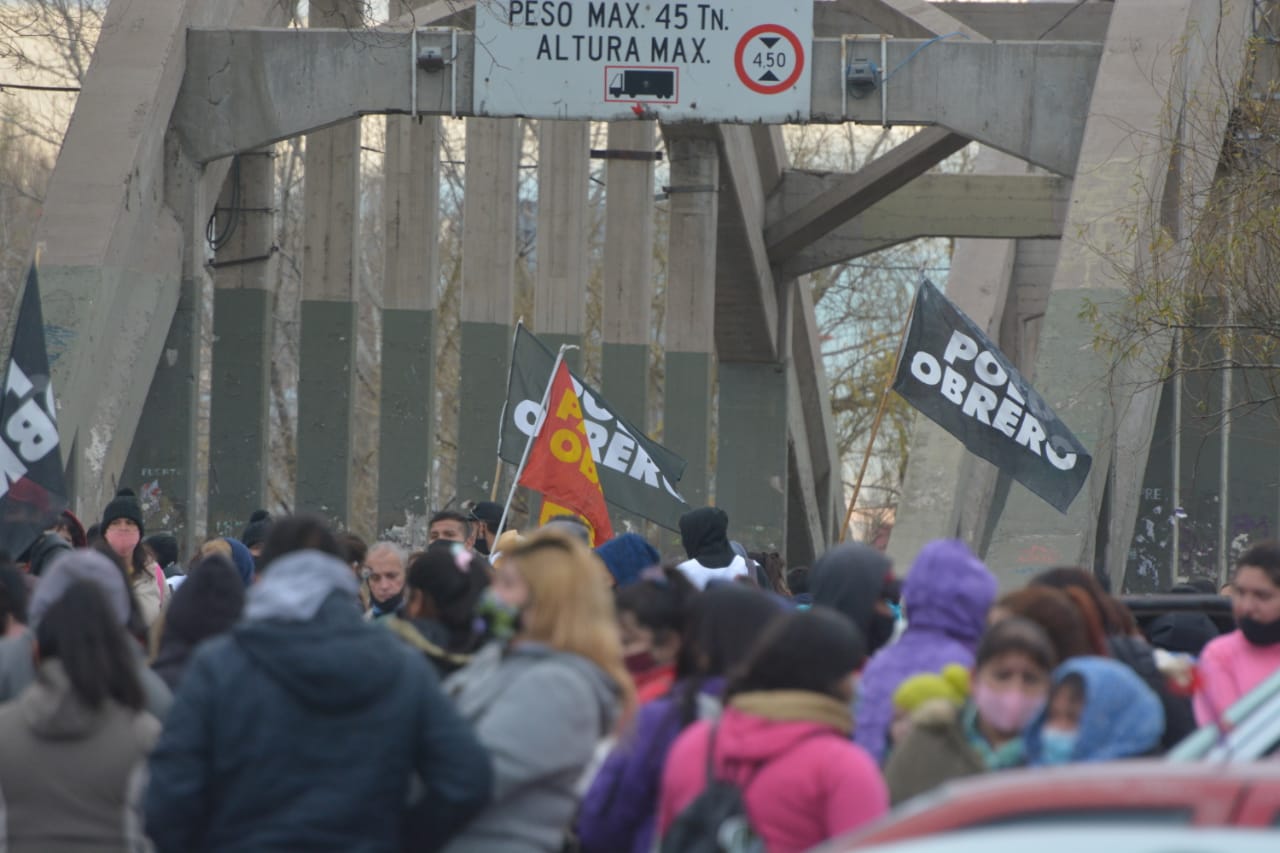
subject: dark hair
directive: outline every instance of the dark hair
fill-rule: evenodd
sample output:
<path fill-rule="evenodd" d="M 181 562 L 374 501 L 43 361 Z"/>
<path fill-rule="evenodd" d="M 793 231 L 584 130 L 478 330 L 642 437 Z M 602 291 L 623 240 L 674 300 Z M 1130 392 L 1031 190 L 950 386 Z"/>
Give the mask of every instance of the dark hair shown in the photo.
<path fill-rule="evenodd" d="M 1051 587 L 1067 591 L 1074 588 L 1086 594 L 1092 605 L 1093 613 L 1099 621 L 1104 635 L 1110 636 L 1121 632 L 1121 626 L 1113 623 L 1113 615 L 1107 603 L 1109 596 L 1094 575 L 1085 569 L 1077 567 L 1058 567 L 1044 571 L 1032 579 L 1031 584 Z M 1086 612 L 1086 619 L 1091 615 Z"/>
<path fill-rule="evenodd" d="M 1117 628 L 1118 633 L 1125 635 L 1132 635 L 1138 632 L 1138 625 L 1129 607 L 1122 601 L 1114 596 L 1108 594 L 1106 601 L 1109 619 Z"/>
<path fill-rule="evenodd" d="M 1047 672 L 1051 673 L 1057 665 L 1058 660 L 1049 637 L 1040 625 L 1026 618 L 1011 617 L 988 628 L 979 643 L 975 658 L 975 669 L 1002 655 L 1013 652 L 1020 653 L 1028 657 Z"/>
<path fill-rule="evenodd" d="M 363 566 L 368 554 L 368 544 L 359 536 L 350 532 L 346 532 L 340 537 L 339 546 L 343 552 L 344 559 L 347 563 Z"/>
<path fill-rule="evenodd" d="M 345 555 L 327 521 L 316 515 L 295 515 L 286 517 L 275 522 L 263 548 L 261 563 L 264 571 L 269 568 L 270 563 L 289 553 L 305 550 L 317 550 L 345 560 Z"/>
<path fill-rule="evenodd" d="M 8 617 L 12 616 L 15 622 L 22 624 L 27 623 L 27 610 L 28 596 L 24 575 L 10 560 L 0 560 L 0 635 L 1 637 Z"/>
<path fill-rule="evenodd" d="M 1068 694 L 1070 698 L 1082 703 L 1087 701 L 1086 683 L 1082 675 L 1076 671 L 1066 675 L 1050 689 L 1049 700 L 1060 693 Z"/>
<path fill-rule="evenodd" d="M 1256 544 L 1243 553 L 1236 563 L 1236 569 L 1247 567 L 1260 569 L 1266 574 L 1273 585 L 1280 586 L 1280 541 L 1271 540 Z"/>
<path fill-rule="evenodd" d="M 788 578 L 785 559 L 776 551 L 768 552 L 749 552 L 748 557 L 759 565 L 764 574 L 768 589 L 778 594 L 790 597 L 792 593 L 788 585 Z"/>
<path fill-rule="evenodd" d="M 1098 652 L 1091 643 L 1083 615 L 1077 605 L 1065 591 L 1046 586 L 1028 586 L 999 598 L 995 606 L 1008 611 L 1011 616 L 1029 620 L 1039 625 L 1046 634 L 1054 648 L 1056 658 L 1059 662 L 1076 657 L 1093 655 Z"/>
<path fill-rule="evenodd" d="M 129 600 L 129 617 L 125 627 L 128 632 L 146 646 L 149 638 L 149 628 L 143 616 L 134 591 L 132 581 L 132 575 L 129 568 L 118 554 L 101 538 L 92 541 L 88 548 L 107 557 L 117 568 L 121 573 Z"/>
<path fill-rule="evenodd" d="M 697 718 L 697 698 L 706 679 L 727 676 L 744 662 L 763 630 L 786 612 L 777 601 L 758 589 L 738 584 L 717 584 L 694 594 L 686 601 L 680 647 L 677 657 L 676 674 L 678 685 L 675 694 L 681 713 L 682 725 L 688 725 Z"/>
<path fill-rule="evenodd" d="M 809 593 L 809 568 L 806 566 L 801 566 L 789 570 L 786 577 L 787 586 L 793 596 Z"/>
<path fill-rule="evenodd" d="M 742 693 L 760 691 L 800 690 L 837 696 L 840 682 L 862 666 L 866 657 L 864 641 L 853 624 L 837 612 L 819 607 L 806 611 L 795 611 L 772 623 L 758 641 L 748 659 L 730 681 L 725 694 L 725 700 Z"/>
<path fill-rule="evenodd" d="M 681 632 L 684 626 L 686 608 L 691 598 L 698 592 L 684 574 L 674 567 L 663 567 L 663 580 L 645 579 L 617 590 L 614 606 L 618 612 L 629 612 L 633 614 L 638 624 L 654 633 L 656 637 Z"/>
<path fill-rule="evenodd" d="M 1172 594 L 1190 594 L 1219 595 L 1220 586 L 1215 579 L 1202 576 L 1193 576 L 1186 581 L 1173 585 L 1168 592 Z"/>
<path fill-rule="evenodd" d="M 464 538 L 470 539 L 473 531 L 473 523 L 475 519 L 471 516 L 459 511 L 446 509 L 438 511 L 431 516 L 428 523 L 428 529 L 438 522 L 445 521 L 455 521 L 463 524 Z"/>
<path fill-rule="evenodd" d="M 144 709 L 145 698 L 126 639 L 98 586 L 89 580 L 75 581 L 45 612 L 35 629 L 40 659 L 59 659 L 77 697 L 90 708 L 97 709 L 109 699 L 136 711 Z"/>
<path fill-rule="evenodd" d="M 437 620 L 449 630 L 451 639 L 447 652 L 463 653 L 473 651 L 483 636 L 474 629 L 475 611 L 481 597 L 489 584 L 488 574 L 479 560 L 474 558 L 466 570 L 460 569 L 451 548 L 458 543 L 437 542 L 411 560 L 406 573 L 406 584 L 409 589 L 419 591 L 431 597 L 436 606 Z"/>

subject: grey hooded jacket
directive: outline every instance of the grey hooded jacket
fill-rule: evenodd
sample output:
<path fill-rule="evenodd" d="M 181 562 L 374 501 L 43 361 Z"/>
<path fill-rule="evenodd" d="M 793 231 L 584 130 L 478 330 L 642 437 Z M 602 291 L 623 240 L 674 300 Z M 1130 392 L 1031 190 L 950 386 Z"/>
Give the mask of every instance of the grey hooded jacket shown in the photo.
<path fill-rule="evenodd" d="M 495 773 L 494 797 L 487 809 L 445 848 L 445 853 L 524 853 L 531 851 L 559 851 L 580 799 L 576 785 L 591 762 L 598 742 L 611 731 L 619 711 L 619 688 L 606 673 L 585 658 L 526 641 L 505 650 L 500 644 L 490 644 L 474 657 L 472 663 L 449 678 L 444 685 L 464 718 L 471 722 L 481 743 L 491 754 Z"/>

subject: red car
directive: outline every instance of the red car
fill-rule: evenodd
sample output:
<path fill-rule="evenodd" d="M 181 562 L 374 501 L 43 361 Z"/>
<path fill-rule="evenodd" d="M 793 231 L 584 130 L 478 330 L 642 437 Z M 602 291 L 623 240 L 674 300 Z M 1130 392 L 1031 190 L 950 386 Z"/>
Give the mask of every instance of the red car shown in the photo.
<path fill-rule="evenodd" d="M 1146 760 L 1073 765 L 1062 768 L 1006 771 L 954 782 L 905 804 L 874 825 L 832 841 L 817 850 L 829 853 L 857 850 L 876 845 L 963 829 L 1041 824 L 1142 825 L 1233 827 L 1280 827 L 1280 764 L 1173 764 Z"/>

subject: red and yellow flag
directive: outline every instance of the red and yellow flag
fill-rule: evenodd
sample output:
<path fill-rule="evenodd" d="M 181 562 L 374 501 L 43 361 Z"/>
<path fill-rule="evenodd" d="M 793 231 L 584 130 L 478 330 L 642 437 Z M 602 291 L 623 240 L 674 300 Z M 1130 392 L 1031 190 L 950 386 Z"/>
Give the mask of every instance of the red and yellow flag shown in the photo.
<path fill-rule="evenodd" d="M 568 367 L 561 361 L 553 377 L 546 416 L 540 430 L 533 440 L 526 466 L 519 479 L 519 484 L 544 494 L 544 514 L 549 504 L 555 504 L 557 512 L 564 510 L 581 516 L 592 530 L 593 545 L 612 539 L 613 533 L 597 470 L 589 446 L 579 399 L 574 389 Z"/>

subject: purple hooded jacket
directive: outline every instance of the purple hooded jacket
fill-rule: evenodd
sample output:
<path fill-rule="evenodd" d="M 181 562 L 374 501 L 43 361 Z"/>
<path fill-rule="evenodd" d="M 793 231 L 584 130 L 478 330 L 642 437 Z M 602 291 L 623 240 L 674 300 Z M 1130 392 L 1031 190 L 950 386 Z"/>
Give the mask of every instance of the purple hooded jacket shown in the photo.
<path fill-rule="evenodd" d="M 884 759 L 887 735 L 893 717 L 892 696 L 903 681 L 916 674 L 939 672 L 944 666 L 954 663 L 972 667 L 976 646 L 986 626 L 986 617 L 998 591 L 995 578 L 963 542 L 956 540 L 937 540 L 926 545 L 920 552 L 904 582 L 902 597 L 909 625 L 898 642 L 879 650 L 866 666 L 861 679 L 854 740 L 880 762 Z"/>
<path fill-rule="evenodd" d="M 582 802 L 576 830 L 583 850 L 587 853 L 648 853 L 653 846 L 659 795 L 664 764 L 672 745 L 683 730 L 679 697 L 683 695 L 685 684 L 680 684 L 669 695 L 644 705 L 637 714 L 634 731 L 620 743 L 605 760 Z M 701 695 L 719 697 L 725 686 L 725 678 L 712 677 L 705 680 L 700 689 Z"/>

